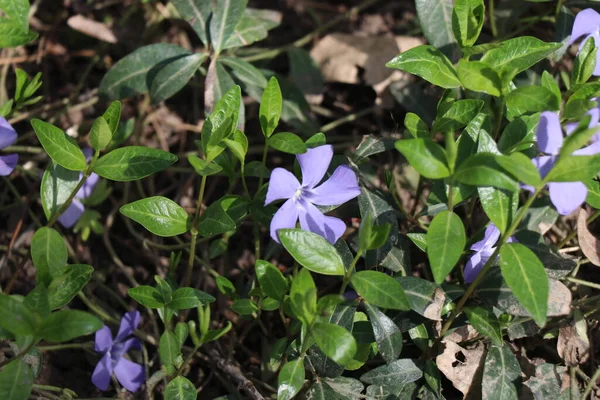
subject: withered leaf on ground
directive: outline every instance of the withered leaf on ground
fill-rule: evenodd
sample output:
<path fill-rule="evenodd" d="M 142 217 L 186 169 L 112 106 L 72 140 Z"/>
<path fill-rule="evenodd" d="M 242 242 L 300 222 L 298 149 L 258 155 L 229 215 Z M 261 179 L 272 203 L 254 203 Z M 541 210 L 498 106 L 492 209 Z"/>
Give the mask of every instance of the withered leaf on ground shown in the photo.
<path fill-rule="evenodd" d="M 600 242 L 590 231 L 587 225 L 588 212 L 584 209 L 581 209 L 578 215 L 577 226 L 577 234 L 580 247 L 585 256 L 589 259 L 591 263 L 597 266 L 600 266 Z"/>
<path fill-rule="evenodd" d="M 90 19 L 79 14 L 71 17 L 67 20 L 67 24 L 73 29 L 86 35 L 108 43 L 117 43 L 117 38 L 111 29 L 106 25 L 100 22 Z"/>
<path fill-rule="evenodd" d="M 470 392 L 473 381 L 482 362 L 485 347 L 482 342 L 478 342 L 475 348 L 470 350 L 464 348 L 452 341 L 448 340 L 441 341 L 445 346 L 443 353 L 437 356 L 436 363 L 440 371 L 451 381 L 455 388 L 462 392 L 465 396 Z"/>

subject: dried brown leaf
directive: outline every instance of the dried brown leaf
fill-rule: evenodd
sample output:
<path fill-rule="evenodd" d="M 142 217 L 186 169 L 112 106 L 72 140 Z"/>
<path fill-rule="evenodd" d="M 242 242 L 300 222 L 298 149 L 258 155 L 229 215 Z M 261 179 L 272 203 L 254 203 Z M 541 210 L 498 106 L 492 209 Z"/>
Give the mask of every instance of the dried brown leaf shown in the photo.
<path fill-rule="evenodd" d="M 79 14 L 71 17 L 67 20 L 67 24 L 73 29 L 86 35 L 108 43 L 117 43 L 117 38 L 111 29 L 106 25 Z"/>
<path fill-rule="evenodd" d="M 576 311 L 575 316 L 576 320 L 570 325 L 559 328 L 559 332 L 557 344 L 557 350 L 562 359 L 565 361 L 566 365 L 574 366 L 586 363 L 589 359 L 590 344 L 587 332 L 587 326 L 586 321 L 583 317 L 580 312 Z"/>
<path fill-rule="evenodd" d="M 579 244 L 584 255 L 589 259 L 591 263 L 597 266 L 600 266 L 600 242 L 589 230 L 587 224 L 588 213 L 585 209 L 581 209 L 578 215 L 577 224 L 577 231 Z"/>
<path fill-rule="evenodd" d="M 484 350 L 485 347 L 482 342 L 478 342 L 475 348 L 470 350 L 463 348 L 454 342 L 446 339 L 441 342 L 446 346 L 443 353 L 437 356 L 436 363 L 440 371 L 451 381 L 455 388 L 462 392 L 466 396 L 469 392 L 476 374 L 483 360 Z"/>
<path fill-rule="evenodd" d="M 438 321 L 441 320 L 441 312 L 444 305 L 445 299 L 445 295 L 444 291 L 440 288 L 436 288 L 433 298 L 433 302 L 426 307 L 423 313 L 424 316 L 429 319 Z"/>

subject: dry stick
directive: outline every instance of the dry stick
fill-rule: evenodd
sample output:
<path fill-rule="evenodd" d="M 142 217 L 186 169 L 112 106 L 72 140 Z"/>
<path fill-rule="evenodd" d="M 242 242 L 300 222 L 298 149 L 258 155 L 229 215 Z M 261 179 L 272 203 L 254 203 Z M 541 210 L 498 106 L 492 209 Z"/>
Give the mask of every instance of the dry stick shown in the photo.
<path fill-rule="evenodd" d="M 223 358 L 217 350 L 211 349 L 208 353 L 212 362 L 214 362 L 217 368 L 229 376 L 239 389 L 243 390 L 252 400 L 264 400 L 264 398 L 251 381 L 245 377 L 240 368 L 236 366 L 229 361 Z"/>

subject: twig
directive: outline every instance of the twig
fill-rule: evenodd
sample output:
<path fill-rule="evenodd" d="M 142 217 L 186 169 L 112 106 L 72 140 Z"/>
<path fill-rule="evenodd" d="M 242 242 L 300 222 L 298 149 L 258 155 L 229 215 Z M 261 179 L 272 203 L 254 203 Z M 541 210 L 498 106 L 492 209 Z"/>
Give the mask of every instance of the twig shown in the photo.
<path fill-rule="evenodd" d="M 210 358 L 210 361 L 214 362 L 216 367 L 223 372 L 228 375 L 237 386 L 240 389 L 246 393 L 252 400 L 264 400 L 264 398 L 249 379 L 245 377 L 240 368 L 236 366 L 229 361 L 223 358 L 218 351 L 213 349 L 214 350 L 209 350 L 208 354 Z"/>

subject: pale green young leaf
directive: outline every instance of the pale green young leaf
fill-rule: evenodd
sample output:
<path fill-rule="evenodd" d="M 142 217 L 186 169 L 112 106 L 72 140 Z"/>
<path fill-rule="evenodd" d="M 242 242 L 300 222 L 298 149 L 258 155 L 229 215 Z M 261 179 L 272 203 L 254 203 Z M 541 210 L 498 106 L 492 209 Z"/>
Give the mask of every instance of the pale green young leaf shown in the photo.
<path fill-rule="evenodd" d="M 353 275 L 350 282 L 358 294 L 362 297 L 369 303 L 378 307 L 401 310 L 409 310 L 410 306 L 407 298 L 401 285 L 392 277 L 384 273 L 376 271 L 359 271 Z"/>
<path fill-rule="evenodd" d="M 571 75 L 571 84 L 581 84 L 586 82 L 592 75 L 596 66 L 597 59 L 596 56 L 598 50 L 593 36 L 588 38 L 580 49 L 573 65 L 573 69 Z"/>
<path fill-rule="evenodd" d="M 271 136 L 278 125 L 282 113 L 283 103 L 282 93 L 277 78 L 272 76 L 262 94 L 259 111 L 259 116 L 261 128 L 263 133 L 267 138 Z"/>
<path fill-rule="evenodd" d="M 471 47 L 477 40 L 481 31 L 485 17 L 485 6 L 483 0 L 455 0 L 452 15 L 452 29 L 457 42 L 462 47 Z"/>
<path fill-rule="evenodd" d="M 344 328 L 335 324 L 329 323 L 317 322 L 311 330 L 311 333 L 315 339 L 317 344 L 323 353 L 337 363 L 341 365 L 344 365 L 352 359 L 356 353 L 357 347 L 356 341 L 351 333 Z"/>
<path fill-rule="evenodd" d="M 448 167 L 445 150 L 437 143 L 430 139 L 418 138 L 420 139 L 404 139 L 396 142 L 396 149 L 408 160 L 409 164 L 425 177 L 431 179 L 440 179 L 450 176 L 450 171 Z"/>
<path fill-rule="evenodd" d="M 188 161 L 197 173 L 201 176 L 208 176 L 216 174 L 222 171 L 224 169 L 214 162 L 208 162 L 194 155 L 188 155 Z"/>
<path fill-rule="evenodd" d="M 220 57 L 218 61 L 231 69 L 232 76 L 245 85 L 252 85 L 264 89 L 267 85 L 267 80 L 261 71 L 251 64 L 238 58 L 230 57 Z"/>
<path fill-rule="evenodd" d="M 448 58 L 435 47 L 428 45 L 422 45 L 406 51 L 397 56 L 386 64 L 387 67 L 402 70 L 418 76 L 437 86 L 445 88 L 450 88 L 459 87 L 461 84 L 456 71 Z"/>
<path fill-rule="evenodd" d="M 38 119 L 32 119 L 31 124 L 43 148 L 53 161 L 67 169 L 77 171 L 82 171 L 87 168 L 87 164 L 85 156 L 75 141 L 59 128 Z"/>
<path fill-rule="evenodd" d="M 310 325 L 316 316 L 317 308 L 317 290 L 311 274 L 308 269 L 301 269 L 300 271 L 293 280 L 290 289 L 290 302 L 291 310 L 294 316 L 307 326 Z"/>
<path fill-rule="evenodd" d="M 128 290 L 128 295 L 139 303 L 144 306 L 153 309 L 157 309 L 165 306 L 160 292 L 155 288 L 151 286 L 143 285 Z"/>
<path fill-rule="evenodd" d="M 196 400 L 197 398 L 196 388 L 194 386 L 188 379 L 182 376 L 178 376 L 168 383 L 166 387 L 164 392 L 164 396 L 165 400 Z"/>
<path fill-rule="evenodd" d="M 468 61 L 461 59 L 457 66 L 457 72 L 460 80 L 465 88 L 473 91 L 482 92 L 493 96 L 500 97 L 502 90 L 502 86 L 499 75 L 490 67 L 486 64 L 480 61 Z"/>
<path fill-rule="evenodd" d="M 47 227 L 42 227 L 36 231 L 31 240 L 31 256 L 37 272 L 37 282 L 42 283 L 48 286 L 53 278 L 57 277 L 60 271 L 66 266 L 68 258 L 67 248 L 60 234 L 54 229 Z"/>
<path fill-rule="evenodd" d="M 63 268 L 60 275 L 54 277 L 48 287 L 48 299 L 51 310 L 61 308 L 69 303 L 83 288 L 89 281 L 92 275 L 94 269 L 91 266 L 83 264 L 75 264 L 64 267 Z"/>
<path fill-rule="evenodd" d="M 90 143 L 93 149 L 98 151 L 102 150 L 107 147 L 110 142 L 112 138 L 112 130 L 108 123 L 104 117 L 98 117 L 93 123 L 89 138 Z"/>
<path fill-rule="evenodd" d="M 298 154 L 305 153 L 307 150 L 306 144 L 304 142 L 299 136 L 294 134 L 290 132 L 281 132 L 268 137 L 267 141 L 270 147 L 283 152 L 291 154 Z"/>
<path fill-rule="evenodd" d="M 413 137 L 418 138 L 429 138 L 431 135 L 428 127 L 426 123 L 417 115 L 410 112 L 406 114 L 404 122 L 405 128 L 410 132 Z"/>
<path fill-rule="evenodd" d="M 467 307 L 463 309 L 471 325 L 481 334 L 491 339 L 494 344 L 498 346 L 502 346 L 502 334 L 500 325 L 498 319 L 491 310 L 483 307 Z"/>
<path fill-rule="evenodd" d="M 224 139 L 224 142 L 231 151 L 234 156 L 239 160 L 241 164 L 245 164 L 245 157 L 248 151 L 248 140 L 246 135 L 242 131 L 238 129 L 234 133 L 231 139 Z"/>

